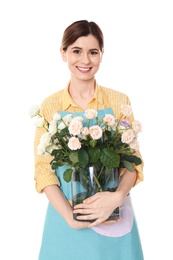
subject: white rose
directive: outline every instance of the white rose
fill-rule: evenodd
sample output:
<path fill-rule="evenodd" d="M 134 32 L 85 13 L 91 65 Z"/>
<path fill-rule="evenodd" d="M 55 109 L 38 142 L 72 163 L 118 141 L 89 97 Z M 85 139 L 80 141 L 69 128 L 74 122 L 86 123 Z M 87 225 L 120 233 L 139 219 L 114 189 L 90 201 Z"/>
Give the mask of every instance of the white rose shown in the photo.
<path fill-rule="evenodd" d="M 124 131 L 121 137 L 121 140 L 123 143 L 127 143 L 128 144 L 132 142 L 132 141 L 135 137 L 135 135 L 132 129 L 128 129 L 127 131 Z"/>
<path fill-rule="evenodd" d="M 78 138 L 74 137 L 72 137 L 69 139 L 68 146 L 71 150 L 76 150 L 81 148 L 81 143 Z"/>
<path fill-rule="evenodd" d="M 136 120 L 132 122 L 132 127 L 134 131 L 136 134 L 140 132 L 142 132 L 142 124 L 138 121 Z"/>
<path fill-rule="evenodd" d="M 43 134 L 40 139 L 40 144 L 41 142 L 44 146 L 45 144 L 45 147 L 51 144 L 51 137 L 50 133 L 47 132 Z"/>
<path fill-rule="evenodd" d="M 56 112 L 53 116 L 53 121 L 57 121 L 61 120 L 61 115 L 60 114 Z"/>
<path fill-rule="evenodd" d="M 69 124 L 73 118 L 72 119 L 72 114 L 67 114 L 67 115 L 63 117 L 63 121 L 64 121 L 66 125 L 70 125 Z"/>
<path fill-rule="evenodd" d="M 32 107 L 31 107 L 29 111 L 29 115 L 31 118 L 38 115 L 40 111 L 40 110 L 39 106 L 34 106 Z"/>
<path fill-rule="evenodd" d="M 75 119 L 81 122 L 83 122 L 83 117 L 79 116 L 78 116 L 73 119 Z"/>
<path fill-rule="evenodd" d="M 79 120 L 75 118 L 70 122 L 69 127 L 69 133 L 73 135 L 79 135 L 81 131 L 81 129 L 83 126 L 81 122 L 80 120 L 79 122 Z"/>
<path fill-rule="evenodd" d="M 51 121 L 49 125 L 49 126 L 48 130 L 51 135 L 54 135 L 57 131 L 57 123 L 55 121 Z"/>
<path fill-rule="evenodd" d="M 51 154 L 53 150 L 58 150 L 60 148 L 54 144 L 51 145 L 47 147 L 46 146 L 46 151 L 50 154 Z"/>
<path fill-rule="evenodd" d="M 38 155 L 43 155 L 45 152 L 45 148 L 46 148 L 44 143 L 39 143 L 39 145 L 37 147 L 37 151 Z"/>
<path fill-rule="evenodd" d="M 58 125 L 58 129 L 61 130 L 65 128 L 66 126 L 64 122 L 62 122 Z"/>
<path fill-rule="evenodd" d="M 102 130 L 100 126 L 96 125 L 92 126 L 89 128 L 89 129 L 91 137 L 95 140 L 97 140 L 101 138 L 102 136 Z"/>
<path fill-rule="evenodd" d="M 45 121 L 44 117 L 40 117 L 39 119 L 38 117 L 35 123 L 36 127 L 43 127 L 45 123 Z"/>
<path fill-rule="evenodd" d="M 104 118 L 103 119 L 104 122 L 109 126 L 111 126 L 115 125 L 115 117 L 114 116 L 110 114 L 106 114 Z"/>
<path fill-rule="evenodd" d="M 93 109 L 87 109 L 86 111 L 85 109 L 85 114 L 84 114 L 87 119 L 93 119 L 97 117 L 97 111 Z"/>
<path fill-rule="evenodd" d="M 139 143 L 137 139 L 133 139 L 133 141 L 129 144 L 130 148 L 135 150 L 136 151 L 140 150 L 139 149 Z"/>
<path fill-rule="evenodd" d="M 132 113 L 132 109 L 130 105 L 123 105 L 121 108 L 121 112 L 124 116 L 129 117 Z"/>
<path fill-rule="evenodd" d="M 90 132 L 88 127 L 83 127 L 81 130 L 82 134 L 85 135 L 89 135 Z"/>

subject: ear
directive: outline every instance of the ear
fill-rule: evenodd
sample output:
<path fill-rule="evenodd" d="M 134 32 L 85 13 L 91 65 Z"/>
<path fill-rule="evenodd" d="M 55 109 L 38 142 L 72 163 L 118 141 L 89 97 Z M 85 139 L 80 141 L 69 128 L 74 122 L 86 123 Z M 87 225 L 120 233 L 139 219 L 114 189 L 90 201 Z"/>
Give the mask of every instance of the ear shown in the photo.
<path fill-rule="evenodd" d="M 61 55 L 64 62 L 67 62 L 66 53 L 61 47 L 60 49 Z"/>
<path fill-rule="evenodd" d="M 104 52 L 104 48 L 101 53 L 101 61 L 102 63 L 102 59 Z"/>

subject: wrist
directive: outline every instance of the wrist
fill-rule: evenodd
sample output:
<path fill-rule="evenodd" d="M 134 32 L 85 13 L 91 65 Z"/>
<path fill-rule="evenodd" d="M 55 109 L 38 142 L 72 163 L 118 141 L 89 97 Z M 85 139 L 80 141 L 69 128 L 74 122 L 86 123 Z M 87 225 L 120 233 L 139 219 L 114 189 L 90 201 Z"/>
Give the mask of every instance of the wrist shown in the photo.
<path fill-rule="evenodd" d="M 126 197 L 126 193 L 125 195 L 124 192 L 121 190 L 116 190 L 114 193 L 114 195 L 115 199 L 118 204 L 118 206 L 122 205 L 123 202 Z"/>

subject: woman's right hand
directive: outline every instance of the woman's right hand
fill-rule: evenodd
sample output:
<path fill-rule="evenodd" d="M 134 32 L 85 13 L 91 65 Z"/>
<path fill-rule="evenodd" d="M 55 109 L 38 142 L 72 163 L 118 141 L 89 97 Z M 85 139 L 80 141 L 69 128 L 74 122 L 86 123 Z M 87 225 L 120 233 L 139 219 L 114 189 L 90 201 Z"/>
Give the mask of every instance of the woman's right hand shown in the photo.
<path fill-rule="evenodd" d="M 73 216 L 72 218 L 69 222 L 68 220 L 68 225 L 72 228 L 78 230 L 76 229 L 81 229 L 88 228 L 91 223 L 91 222 L 78 221 L 73 219 Z"/>

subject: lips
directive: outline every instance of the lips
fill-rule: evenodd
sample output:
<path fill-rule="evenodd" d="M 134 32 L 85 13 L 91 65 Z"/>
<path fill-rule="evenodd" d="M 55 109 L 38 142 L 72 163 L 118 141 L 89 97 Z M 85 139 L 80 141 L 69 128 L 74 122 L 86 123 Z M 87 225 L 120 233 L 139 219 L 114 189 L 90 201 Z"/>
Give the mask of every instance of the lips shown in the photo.
<path fill-rule="evenodd" d="M 81 72 L 85 73 L 91 70 L 92 67 L 78 67 L 77 65 L 77 69 Z"/>

